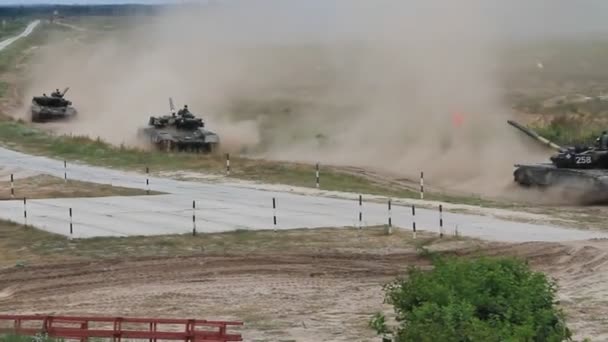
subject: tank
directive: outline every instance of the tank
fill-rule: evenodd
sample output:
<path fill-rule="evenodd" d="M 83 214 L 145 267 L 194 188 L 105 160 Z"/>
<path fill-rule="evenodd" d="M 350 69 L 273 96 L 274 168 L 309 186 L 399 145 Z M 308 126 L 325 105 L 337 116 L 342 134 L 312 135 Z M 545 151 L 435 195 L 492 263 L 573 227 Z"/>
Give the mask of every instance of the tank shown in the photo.
<path fill-rule="evenodd" d="M 69 87 L 62 92 L 56 91 L 51 94 L 51 96 L 45 96 L 47 95 L 33 97 L 30 109 L 32 122 L 42 122 L 62 120 L 68 120 L 74 118 L 77 114 L 77 110 L 72 106 L 72 102 L 64 98 L 65 95 L 69 89 Z"/>
<path fill-rule="evenodd" d="M 608 150 L 599 146 L 600 144 L 584 146 L 574 146 L 562 147 L 541 136 L 536 132 L 516 122 L 509 120 L 508 123 L 543 145 L 556 152 L 549 158 L 550 162 L 527 165 L 515 164 L 514 181 L 522 186 L 548 189 L 553 188 L 561 190 L 568 198 L 589 203 L 608 201 Z"/>
<path fill-rule="evenodd" d="M 197 117 L 186 108 L 182 109 L 176 114 L 171 97 L 169 101 L 171 113 L 167 115 L 159 116 L 151 116 L 148 122 L 148 126 L 139 130 L 138 135 L 142 138 L 146 139 L 159 150 L 168 151 L 183 151 L 209 153 L 216 151 L 219 145 L 219 136 L 215 133 L 206 129 L 203 120 Z"/>

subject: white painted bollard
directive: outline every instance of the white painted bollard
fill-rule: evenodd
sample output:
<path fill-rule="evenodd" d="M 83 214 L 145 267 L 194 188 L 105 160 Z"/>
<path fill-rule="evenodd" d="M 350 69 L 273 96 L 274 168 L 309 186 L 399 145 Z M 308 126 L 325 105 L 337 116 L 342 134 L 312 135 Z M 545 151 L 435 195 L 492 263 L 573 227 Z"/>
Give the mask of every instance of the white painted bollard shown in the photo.
<path fill-rule="evenodd" d="M 412 219 L 413 235 L 413 239 L 416 239 L 416 228 L 415 211 L 415 205 L 412 205 Z"/>
<path fill-rule="evenodd" d="M 27 227 L 27 208 L 26 199 L 24 196 L 23 200 L 24 208 L 24 226 Z"/>
<path fill-rule="evenodd" d="M 12 173 L 10 177 L 11 187 L 11 198 L 14 198 L 14 177 Z"/>
<path fill-rule="evenodd" d="M 196 234 L 196 207 L 195 200 L 193 200 L 192 205 L 192 221 L 193 225 L 192 234 L 194 237 Z"/>
<path fill-rule="evenodd" d="M 390 235 L 392 234 L 392 222 L 391 205 L 391 199 L 389 199 L 388 202 L 388 221 L 387 234 Z"/>
<path fill-rule="evenodd" d="M 229 177 L 230 174 L 230 156 L 228 152 L 226 155 L 226 172 Z"/>
<path fill-rule="evenodd" d="M 424 174 L 421 170 L 420 177 L 420 198 L 423 199 L 424 199 Z"/>
<path fill-rule="evenodd" d="M 441 204 L 439 206 L 439 214 L 440 220 L 439 224 L 440 228 L 440 238 L 442 238 L 444 234 L 443 229 L 443 214 L 442 216 L 443 210 L 442 210 L 443 208 Z"/>
<path fill-rule="evenodd" d="M 69 208 L 69 219 L 70 219 L 69 223 L 70 235 L 70 239 L 72 238 L 73 234 L 73 227 L 72 212 L 72 208 Z"/>
<path fill-rule="evenodd" d="M 67 182 L 67 162 L 68 161 L 64 160 L 64 182 Z"/>
<path fill-rule="evenodd" d="M 359 195 L 359 229 L 363 228 L 362 227 L 362 195 Z"/>
<path fill-rule="evenodd" d="M 146 167 L 146 192 L 149 196 L 150 191 L 149 180 L 149 167 Z"/>
<path fill-rule="evenodd" d="M 273 197 L 272 201 L 273 205 L 273 218 L 274 232 L 277 232 L 277 225 L 276 208 L 276 198 Z"/>
<path fill-rule="evenodd" d="M 319 189 L 320 187 L 320 180 L 319 167 L 319 163 L 317 163 L 316 166 L 316 188 Z"/>

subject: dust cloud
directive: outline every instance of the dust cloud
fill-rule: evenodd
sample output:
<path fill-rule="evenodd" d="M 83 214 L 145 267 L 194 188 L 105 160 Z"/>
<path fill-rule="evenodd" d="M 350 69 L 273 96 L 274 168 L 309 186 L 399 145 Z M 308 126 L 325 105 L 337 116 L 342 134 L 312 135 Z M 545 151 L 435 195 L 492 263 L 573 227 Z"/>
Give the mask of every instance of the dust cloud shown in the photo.
<path fill-rule="evenodd" d="M 24 102 L 33 95 L 65 86 L 71 86 L 68 96 L 79 110 L 79 118 L 71 123 L 52 126 L 60 132 L 96 136 L 115 144 L 137 145 L 136 131 L 147 124 L 148 116 L 168 113 L 168 97 L 172 97 L 178 107 L 187 104 L 194 113 L 203 117 L 208 128 L 220 134 L 224 148 L 233 151 L 247 150 L 254 157 L 368 167 L 413 177 L 423 170 L 427 182 L 460 190 L 488 194 L 500 193 L 512 180 L 513 163 L 546 161 L 547 152 L 530 147 L 534 144 L 505 123 L 514 115 L 502 99 L 500 76 L 496 69 L 500 59 L 501 32 L 494 22 L 499 14 L 484 1 L 336 1 L 267 1 L 254 2 L 236 1 L 168 11 L 160 17 L 134 19 L 129 30 L 94 40 L 88 39 L 86 29 L 67 39 L 62 34 L 43 50 L 33 64 Z M 463 119 L 460 126 L 453 120 L 459 116 Z"/>

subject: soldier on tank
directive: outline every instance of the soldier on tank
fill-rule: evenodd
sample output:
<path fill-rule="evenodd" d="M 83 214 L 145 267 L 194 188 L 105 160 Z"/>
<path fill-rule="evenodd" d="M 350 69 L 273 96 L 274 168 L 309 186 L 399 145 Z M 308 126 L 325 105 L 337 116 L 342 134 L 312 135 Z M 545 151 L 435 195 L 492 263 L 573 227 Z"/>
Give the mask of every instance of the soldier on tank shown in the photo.
<path fill-rule="evenodd" d="M 598 139 L 600 149 L 608 149 L 608 131 L 603 131 L 601 135 Z"/>
<path fill-rule="evenodd" d="M 183 117 L 186 118 L 194 118 L 194 115 L 191 113 L 190 112 L 188 108 L 188 105 L 184 105 L 184 108 L 179 111 L 178 114 Z"/>

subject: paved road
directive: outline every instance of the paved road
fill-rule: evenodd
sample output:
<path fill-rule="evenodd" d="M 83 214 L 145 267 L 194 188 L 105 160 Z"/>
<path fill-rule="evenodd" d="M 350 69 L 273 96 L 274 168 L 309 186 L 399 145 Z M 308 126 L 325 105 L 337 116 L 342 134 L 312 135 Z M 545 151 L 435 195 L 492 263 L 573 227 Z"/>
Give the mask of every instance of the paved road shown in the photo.
<path fill-rule="evenodd" d="M 74 237 L 146 235 L 188 233 L 192 231 L 192 201 L 196 201 L 196 220 L 198 232 L 216 232 L 240 229 L 273 229 L 272 197 L 277 197 L 277 229 L 353 226 L 358 226 L 359 205 L 358 201 L 262 190 L 227 184 L 178 181 L 170 179 L 152 177 L 150 181 L 151 189 L 167 193 L 163 195 L 124 197 L 27 200 L 28 223 L 45 230 L 69 236 L 69 208 L 73 209 Z M 457 224 L 459 232 L 464 235 L 490 240 L 519 242 L 526 241 L 558 241 L 608 237 L 608 234 L 547 226 L 518 223 L 484 216 L 450 213 L 444 213 L 445 229 L 451 233 Z M 68 178 L 77 180 L 135 188 L 146 189 L 146 175 L 83 165 L 68 165 Z M 63 177 L 64 173 L 63 162 L 44 157 L 31 156 L 6 149 L 0 149 L 0 166 L 23 169 Z M 363 202 L 363 225 L 378 225 L 387 223 L 387 205 Z M 0 218 L 23 223 L 23 202 L 19 200 L 0 202 Z M 419 230 L 438 231 L 438 213 L 434 210 L 417 209 L 416 219 Z M 400 227 L 411 227 L 412 219 L 410 208 L 393 206 L 393 224 Z"/>
<path fill-rule="evenodd" d="M 27 36 L 31 34 L 34 30 L 40 23 L 40 19 L 35 21 L 31 22 L 25 29 L 22 33 L 16 36 L 12 37 L 0 42 L 0 50 L 2 50 L 14 42 L 19 39 Z"/>

